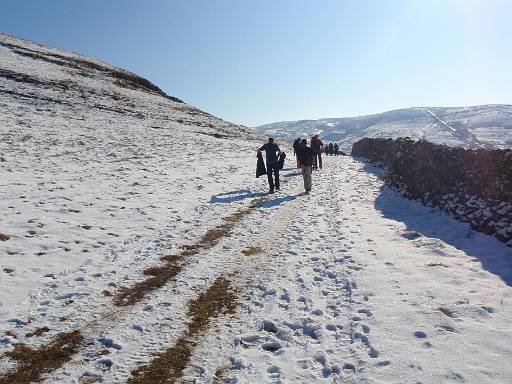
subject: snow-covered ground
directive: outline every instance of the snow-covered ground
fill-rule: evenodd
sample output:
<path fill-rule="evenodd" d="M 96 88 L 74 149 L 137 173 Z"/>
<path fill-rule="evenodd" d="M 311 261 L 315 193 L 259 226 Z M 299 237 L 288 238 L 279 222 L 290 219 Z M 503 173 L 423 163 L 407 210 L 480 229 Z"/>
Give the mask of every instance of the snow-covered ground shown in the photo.
<path fill-rule="evenodd" d="M 512 105 L 484 105 L 478 106 L 443 108 L 445 107 L 427 108 L 409 108 L 391 111 L 368 116 L 277 122 L 263 125 L 255 128 L 261 132 L 292 140 L 298 137 L 307 137 L 319 133 L 324 141 L 338 142 L 343 150 L 349 153 L 353 143 L 364 137 L 387 138 L 409 137 L 413 139 L 425 139 L 434 143 L 471 148 L 508 148 L 512 146 Z"/>
<path fill-rule="evenodd" d="M 282 191 L 268 196 L 265 178 L 255 179 L 255 149 L 263 142 L 255 133 L 225 122 L 157 92 L 116 83 L 107 70 L 68 67 L 41 59 L 63 60 L 61 56 L 90 60 L 61 50 L 51 49 L 0 35 L 0 70 L 17 72 L 0 78 L 0 173 L 0 283 L 0 383 L 6 384 L 18 367 L 33 372 L 6 354 L 24 344 L 44 352 L 63 332 L 78 331 L 83 339 L 64 361 L 41 373 L 44 383 L 211 382 L 246 383 L 507 383 L 511 378 L 512 250 L 495 239 L 479 233 L 435 209 L 402 198 L 380 181 L 379 170 L 350 157 L 325 157 L 323 170 L 314 173 L 312 194 L 303 194 L 302 177 L 294 168 L 288 145 L 283 145 L 289 156 L 282 174 Z M 161 286 L 153 286 L 128 305 L 115 301 L 123 291 L 151 281 L 151 272 L 171 266 Z M 137 377 L 137 371 L 162 371 L 158 380 Z M 6 42 L 40 52 L 18 54 Z M 226 291 L 212 291 L 220 280 L 230 282 Z M 58 78 L 75 81 L 63 89 L 54 83 Z M 19 81 L 22 74 L 31 75 L 31 82 Z"/>

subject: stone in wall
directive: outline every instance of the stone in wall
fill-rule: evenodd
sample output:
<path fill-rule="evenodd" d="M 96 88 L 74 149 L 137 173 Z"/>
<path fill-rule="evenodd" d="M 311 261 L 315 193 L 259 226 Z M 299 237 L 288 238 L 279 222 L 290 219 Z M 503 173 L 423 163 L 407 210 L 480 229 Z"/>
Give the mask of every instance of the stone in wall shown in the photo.
<path fill-rule="evenodd" d="M 494 236 L 512 246 L 512 149 L 500 150 L 471 150 L 434 144 L 424 140 L 414 141 L 408 138 L 390 139 L 364 138 L 353 144 L 351 156 L 366 157 L 370 162 L 386 167 L 387 171 L 385 179 L 388 184 L 404 191 L 406 196 L 438 207 L 451 214 L 459 220 L 467 222 L 475 229 Z"/>

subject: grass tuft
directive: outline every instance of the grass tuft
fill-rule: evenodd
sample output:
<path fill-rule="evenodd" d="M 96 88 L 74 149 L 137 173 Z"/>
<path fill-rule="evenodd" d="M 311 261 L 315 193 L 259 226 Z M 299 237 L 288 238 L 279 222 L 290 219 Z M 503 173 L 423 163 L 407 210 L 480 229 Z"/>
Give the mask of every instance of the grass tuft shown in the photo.
<path fill-rule="evenodd" d="M 456 314 L 447 308 L 443 307 L 439 307 L 438 310 L 447 316 L 452 318 L 456 318 L 457 317 Z"/>
<path fill-rule="evenodd" d="M 143 271 L 145 276 L 149 276 L 144 280 L 136 283 L 129 287 L 121 287 L 118 292 L 114 300 L 114 304 L 118 306 L 128 306 L 136 303 L 155 290 L 163 287 L 169 281 L 178 275 L 184 267 L 186 258 L 197 254 L 202 250 L 208 249 L 214 246 L 219 242 L 221 238 L 228 236 L 237 224 L 246 216 L 252 212 L 252 208 L 245 208 L 234 213 L 224 218 L 222 223 L 206 232 L 197 242 L 183 247 L 182 251 L 177 254 L 164 256 L 160 259 L 166 264 L 149 268 Z"/>
<path fill-rule="evenodd" d="M 84 339 L 78 330 L 65 333 L 59 333 L 49 344 L 41 346 L 38 350 L 20 343 L 15 345 L 14 350 L 7 352 L 5 355 L 16 360 L 17 364 L 16 368 L 0 375 L 0 384 L 26 384 L 39 381 L 45 373 L 60 367 L 72 357 L 78 350 Z"/>
<path fill-rule="evenodd" d="M 183 372 L 187 366 L 197 344 L 197 337 L 207 329 L 213 319 L 223 314 L 233 314 L 238 304 L 236 300 L 236 295 L 231 288 L 229 280 L 221 277 L 216 280 L 208 290 L 200 294 L 198 298 L 189 302 L 188 316 L 190 319 L 187 330 L 178 340 L 173 347 L 158 355 L 147 365 L 135 369 L 128 381 L 128 384 L 144 384 L 148 383 L 159 384 L 176 383 L 182 376 Z"/>
<path fill-rule="evenodd" d="M 7 234 L 0 233 L 0 241 L 6 241 L 10 239 L 10 236 L 6 235 Z"/>
<path fill-rule="evenodd" d="M 251 246 L 247 248 L 243 250 L 242 249 L 242 254 L 246 255 L 247 256 L 259 254 L 263 253 L 264 251 L 261 247 L 257 246 Z"/>
<path fill-rule="evenodd" d="M 436 266 L 448 268 L 448 266 L 442 262 L 431 262 L 433 263 L 426 264 L 426 266 L 431 267 L 438 267 Z"/>

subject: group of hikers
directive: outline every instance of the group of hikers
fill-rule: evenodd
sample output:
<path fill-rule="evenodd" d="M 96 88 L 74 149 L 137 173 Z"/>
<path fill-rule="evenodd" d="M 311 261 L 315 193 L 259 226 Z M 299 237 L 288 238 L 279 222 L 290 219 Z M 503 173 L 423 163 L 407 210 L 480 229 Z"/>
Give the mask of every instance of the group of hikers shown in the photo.
<path fill-rule="evenodd" d="M 314 135 L 310 141 L 310 146 L 307 145 L 307 140 L 298 138 L 293 142 L 293 149 L 296 160 L 297 169 L 301 169 L 304 181 L 304 186 L 306 193 L 310 192 L 312 185 L 312 171 L 322 169 L 322 154 L 323 150 L 327 155 L 334 155 L 338 156 L 339 150 L 339 146 L 335 143 L 324 146 L 318 135 Z M 258 160 L 256 177 L 258 177 L 266 173 L 268 178 L 270 193 L 280 189 L 279 176 L 279 170 L 283 168 L 285 153 L 280 150 L 279 146 L 275 143 L 273 138 L 269 138 L 267 143 L 257 150 Z M 261 152 L 265 150 L 266 158 L 266 169 Z"/>
<path fill-rule="evenodd" d="M 337 156 L 339 155 L 339 147 L 337 143 L 335 143 L 333 144 L 332 142 L 327 145 L 324 148 L 326 155 Z"/>

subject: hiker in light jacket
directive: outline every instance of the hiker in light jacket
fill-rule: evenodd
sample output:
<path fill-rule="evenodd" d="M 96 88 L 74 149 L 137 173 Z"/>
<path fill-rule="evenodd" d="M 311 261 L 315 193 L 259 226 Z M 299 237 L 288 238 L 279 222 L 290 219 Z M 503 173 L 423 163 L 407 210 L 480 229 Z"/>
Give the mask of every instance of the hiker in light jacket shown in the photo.
<path fill-rule="evenodd" d="M 314 163 L 315 153 L 312 148 L 307 146 L 307 142 L 305 138 L 301 142 L 299 153 L 299 158 L 300 166 L 302 170 L 302 173 L 304 181 L 304 186 L 306 193 L 309 193 L 312 187 L 312 168 Z"/>

